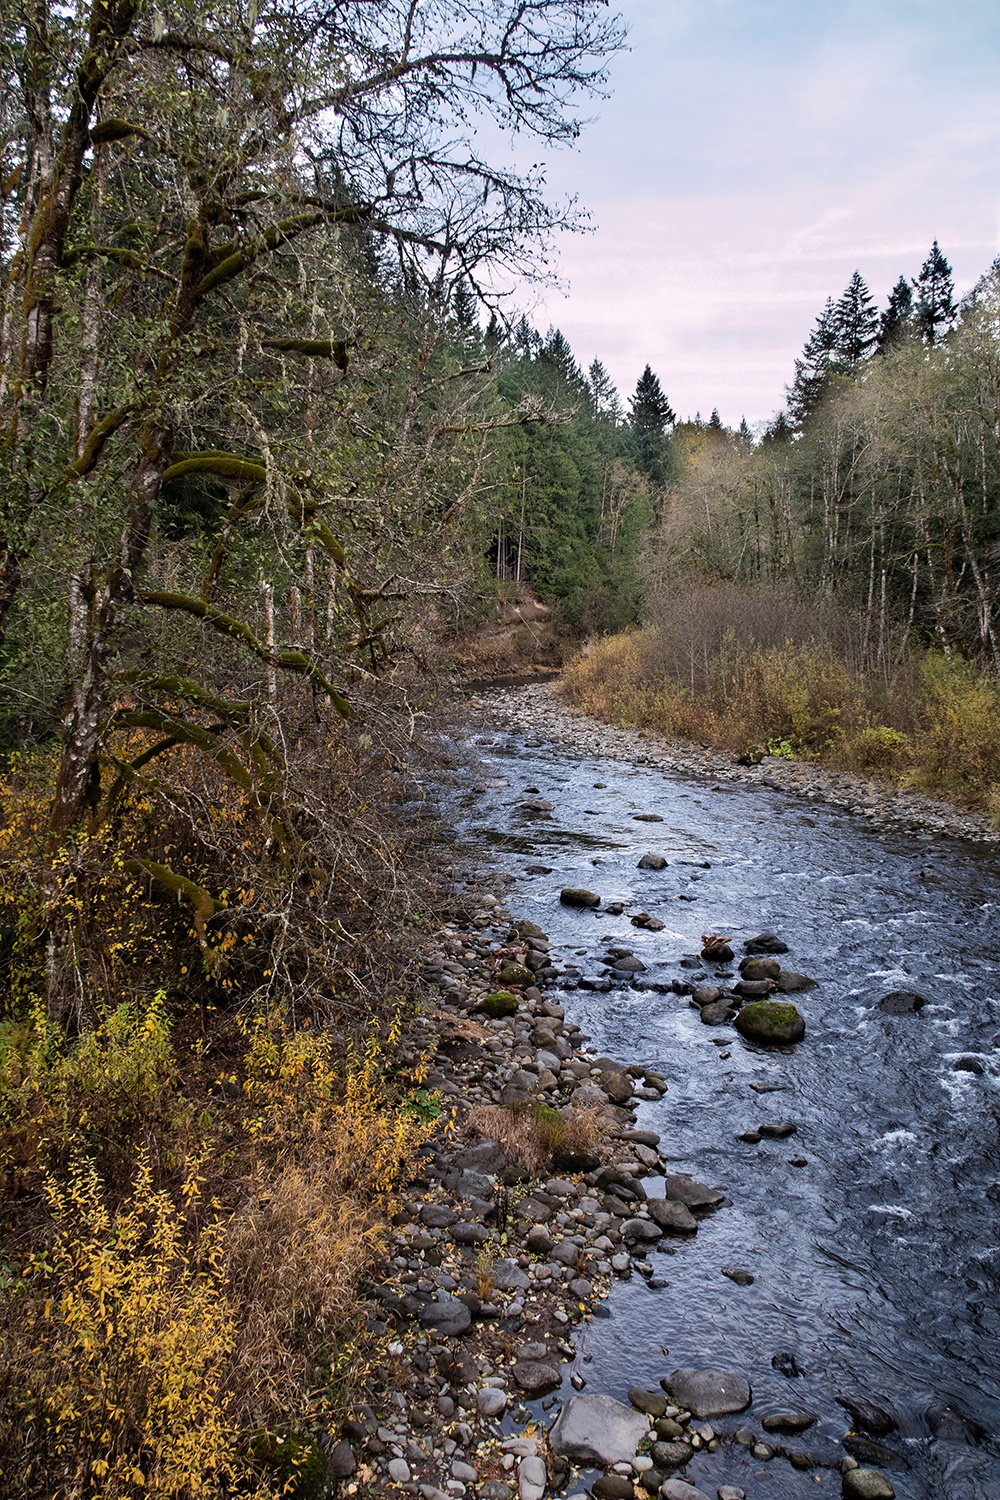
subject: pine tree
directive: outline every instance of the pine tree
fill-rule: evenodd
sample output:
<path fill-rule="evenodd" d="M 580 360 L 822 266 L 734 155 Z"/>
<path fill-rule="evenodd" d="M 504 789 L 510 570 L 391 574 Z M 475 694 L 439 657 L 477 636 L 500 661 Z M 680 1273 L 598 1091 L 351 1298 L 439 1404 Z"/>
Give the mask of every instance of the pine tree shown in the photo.
<path fill-rule="evenodd" d="M 571 346 L 559 329 L 550 329 L 538 357 L 543 369 L 547 369 L 552 378 L 553 392 L 565 399 L 577 399 L 587 391 L 587 382 L 573 355 Z"/>
<path fill-rule="evenodd" d="M 753 441 L 753 436 L 744 414 L 737 429 L 737 436 L 741 443 L 747 446 L 751 446 Z"/>
<path fill-rule="evenodd" d="M 875 346 L 878 329 L 878 317 L 873 298 L 859 271 L 855 270 L 835 308 L 836 345 L 837 362 L 853 373 Z"/>
<path fill-rule="evenodd" d="M 884 353 L 903 342 L 913 329 L 913 295 L 911 284 L 901 275 L 890 293 L 888 304 L 880 319 L 877 341 L 878 351 Z"/>
<path fill-rule="evenodd" d="M 795 361 L 795 377 L 788 391 L 788 411 L 795 426 L 801 427 L 818 407 L 828 387 L 831 375 L 839 366 L 839 334 L 836 305 L 829 297 L 807 340 L 801 357 Z"/>
<path fill-rule="evenodd" d="M 451 298 L 451 314 L 453 325 L 459 336 L 464 338 L 479 332 L 478 307 L 477 301 L 464 277 L 455 284 Z"/>
<path fill-rule="evenodd" d="M 713 408 L 708 425 L 708 429 L 714 432 L 721 432 L 724 428 L 717 408 Z"/>
<path fill-rule="evenodd" d="M 670 470 L 667 428 L 675 424 L 676 416 L 658 378 L 647 364 L 630 401 L 631 411 L 630 417 L 636 466 L 658 486 L 667 482 Z"/>
<path fill-rule="evenodd" d="M 599 360 L 595 360 L 590 367 L 588 373 L 594 412 L 597 417 L 616 426 L 624 420 L 624 410 L 619 393 L 606 369 Z"/>
<path fill-rule="evenodd" d="M 954 285 L 951 268 L 935 240 L 918 276 L 913 283 L 917 296 L 914 320 L 921 337 L 929 346 L 938 343 L 954 323 L 958 312 L 954 299 Z"/>

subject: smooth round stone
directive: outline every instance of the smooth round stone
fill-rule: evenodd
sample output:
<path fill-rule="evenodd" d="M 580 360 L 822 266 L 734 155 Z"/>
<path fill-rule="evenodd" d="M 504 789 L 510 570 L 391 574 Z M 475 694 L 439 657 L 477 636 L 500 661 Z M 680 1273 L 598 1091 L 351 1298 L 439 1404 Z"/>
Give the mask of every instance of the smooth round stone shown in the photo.
<path fill-rule="evenodd" d="M 409 1466 L 403 1458 L 392 1458 L 387 1467 L 388 1476 L 395 1484 L 407 1484 L 411 1478 Z"/>
<path fill-rule="evenodd" d="M 842 1475 L 842 1494 L 846 1500 L 894 1500 L 895 1490 L 889 1478 L 879 1470 L 859 1467 Z"/>
<path fill-rule="evenodd" d="M 477 1397 L 477 1409 L 480 1415 L 489 1418 L 498 1416 L 505 1410 L 507 1403 L 507 1396 L 505 1391 L 493 1388 L 479 1390 Z"/>
<path fill-rule="evenodd" d="M 700 1417 L 710 1417 L 744 1410 L 751 1402 L 751 1387 L 740 1373 L 707 1369 L 682 1368 L 673 1372 L 664 1383 L 675 1400 L 694 1415 Z"/>

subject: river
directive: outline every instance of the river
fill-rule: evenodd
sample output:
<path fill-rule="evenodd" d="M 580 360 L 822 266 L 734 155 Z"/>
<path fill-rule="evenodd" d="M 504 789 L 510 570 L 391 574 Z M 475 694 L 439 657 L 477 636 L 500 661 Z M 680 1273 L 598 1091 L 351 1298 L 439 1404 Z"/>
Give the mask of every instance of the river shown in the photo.
<path fill-rule="evenodd" d="M 884 1440 L 899 1461 L 887 1470 L 902 1500 L 996 1500 L 1000 1495 L 1000 1243 L 997 1117 L 1000 1027 L 996 921 L 1000 892 L 997 846 L 879 832 L 852 815 L 781 792 L 705 781 L 590 754 L 580 759 L 559 742 L 485 728 L 468 742 L 476 760 L 447 811 L 467 854 L 513 877 L 507 905 L 544 928 L 564 961 L 592 978 L 611 934 L 648 965 L 638 985 L 600 992 L 569 983 L 554 994 L 600 1052 L 655 1068 L 670 1081 L 663 1100 L 641 1105 L 638 1124 L 661 1134 L 663 1154 L 679 1169 L 725 1189 L 730 1204 L 703 1222 L 696 1238 L 654 1255 L 661 1288 L 651 1291 L 638 1275 L 612 1289 L 605 1316 L 578 1331 L 576 1360 L 565 1372 L 623 1401 L 629 1384 L 652 1386 L 673 1367 L 706 1365 L 742 1371 L 753 1383 L 754 1405 L 745 1416 L 712 1424 L 727 1432 L 779 1409 L 809 1410 L 819 1421 L 792 1445 L 834 1459 L 851 1423 L 837 1396 L 863 1396 L 892 1413 L 898 1428 Z M 698 954 L 701 933 L 731 934 L 735 946 L 761 930 L 776 931 L 790 946 L 785 965 L 817 978 L 820 987 L 795 999 L 807 1020 L 807 1039 L 794 1049 L 768 1053 L 744 1043 L 730 1027 L 707 1027 L 685 998 L 639 985 L 699 975 L 681 962 Z M 840 1495 L 839 1473 L 826 1467 L 800 1473 L 783 1458 L 761 1463 L 741 1447 L 724 1444 L 718 1453 L 697 1456 L 688 1473 L 709 1492 L 728 1482 L 755 1496 Z M 571 884 L 658 915 L 666 926 L 654 934 L 617 917 L 562 907 L 558 891 Z M 887 1016 L 877 1003 L 888 991 L 918 990 L 929 1003 L 916 1015 Z M 737 1135 L 771 1119 L 795 1122 L 793 1137 L 747 1145 Z M 636 869 L 646 850 L 667 857 L 662 873 Z M 549 815 L 520 811 L 527 794 L 552 802 Z M 753 1285 L 734 1285 L 721 1268 L 749 1271 Z"/>

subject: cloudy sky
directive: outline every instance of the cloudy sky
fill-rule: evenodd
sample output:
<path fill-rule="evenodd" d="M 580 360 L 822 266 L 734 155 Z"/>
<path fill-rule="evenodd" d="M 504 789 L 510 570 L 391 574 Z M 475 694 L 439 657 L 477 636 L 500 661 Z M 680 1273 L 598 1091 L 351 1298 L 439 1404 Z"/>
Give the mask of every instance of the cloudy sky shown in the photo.
<path fill-rule="evenodd" d="M 601 104 L 577 151 L 553 158 L 548 178 L 555 191 L 577 193 L 598 227 L 590 236 L 563 236 L 558 261 L 569 292 L 545 292 L 533 314 L 536 324 L 561 326 L 583 365 L 601 357 L 626 395 L 649 360 L 681 416 L 718 407 L 725 422 L 766 420 L 781 404 L 794 359 L 827 295 L 839 293 L 857 266 L 882 305 L 899 274 L 915 275 L 935 236 L 951 262 L 960 290 L 969 287 L 1000 250 L 1000 4 L 995 0 L 674 0 L 617 0 L 630 31 L 630 51 L 611 65 L 612 97 Z"/>

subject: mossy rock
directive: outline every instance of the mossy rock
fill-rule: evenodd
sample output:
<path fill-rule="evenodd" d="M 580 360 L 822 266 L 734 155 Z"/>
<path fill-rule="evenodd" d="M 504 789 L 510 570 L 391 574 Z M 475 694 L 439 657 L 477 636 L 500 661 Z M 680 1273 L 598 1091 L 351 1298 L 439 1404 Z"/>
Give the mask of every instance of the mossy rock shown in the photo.
<path fill-rule="evenodd" d="M 517 1012 L 519 1003 L 517 996 L 509 991 L 501 990 L 485 997 L 479 1005 L 478 1009 L 492 1019 L 497 1019 L 512 1015 Z"/>
<path fill-rule="evenodd" d="M 535 984 L 535 974 L 528 967 L 514 963 L 508 963 L 502 968 L 497 976 L 498 983 L 505 988 L 528 986 Z"/>
<path fill-rule="evenodd" d="M 276 1491 L 298 1500 L 323 1500 L 329 1493 L 333 1476 L 328 1458 L 314 1439 L 292 1433 L 259 1432 L 253 1438 L 250 1447 L 250 1459 L 255 1469 L 266 1477 Z"/>
<path fill-rule="evenodd" d="M 742 959 L 739 965 L 739 971 L 743 978 L 749 981 L 772 980 L 777 980 L 781 969 L 777 958 L 761 955 L 759 956 L 748 956 Z"/>
<path fill-rule="evenodd" d="M 576 888 L 568 887 L 562 889 L 560 893 L 560 902 L 565 905 L 582 909 L 595 908 L 600 905 L 601 899 L 599 895 L 584 888 Z"/>
<path fill-rule="evenodd" d="M 735 1018 L 735 1026 L 738 1032 L 748 1040 L 764 1045 L 788 1045 L 802 1040 L 805 1034 L 805 1021 L 795 1006 L 790 1003 L 771 1000 L 753 1001 L 744 1006 Z"/>
<path fill-rule="evenodd" d="M 527 919 L 518 919 L 512 922 L 512 928 L 517 935 L 522 938 L 534 937 L 539 938 L 544 938 L 548 935 L 542 928 L 535 923 Z"/>

